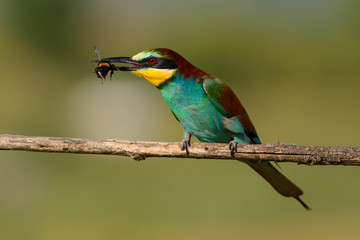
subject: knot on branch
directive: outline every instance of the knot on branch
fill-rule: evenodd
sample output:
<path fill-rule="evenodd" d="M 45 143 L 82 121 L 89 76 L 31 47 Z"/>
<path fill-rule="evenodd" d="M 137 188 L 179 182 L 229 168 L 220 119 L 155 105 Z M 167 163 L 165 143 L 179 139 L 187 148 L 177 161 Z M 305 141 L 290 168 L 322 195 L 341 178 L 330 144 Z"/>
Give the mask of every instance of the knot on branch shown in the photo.
<path fill-rule="evenodd" d="M 142 155 L 143 154 L 133 153 L 129 153 L 128 156 L 136 161 L 141 161 L 146 159 L 146 156 Z"/>

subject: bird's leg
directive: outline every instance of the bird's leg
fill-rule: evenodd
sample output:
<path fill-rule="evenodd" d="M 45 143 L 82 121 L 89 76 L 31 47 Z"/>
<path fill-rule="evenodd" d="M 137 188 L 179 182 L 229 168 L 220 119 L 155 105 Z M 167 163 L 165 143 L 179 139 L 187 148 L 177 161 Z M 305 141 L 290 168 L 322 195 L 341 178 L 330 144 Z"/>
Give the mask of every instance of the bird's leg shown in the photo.
<path fill-rule="evenodd" d="M 181 150 L 183 151 L 185 150 L 187 155 L 189 155 L 189 152 L 188 147 L 192 146 L 191 145 L 191 141 L 190 143 L 191 137 L 192 135 L 184 129 L 184 138 L 181 142 Z"/>
<path fill-rule="evenodd" d="M 234 138 L 233 140 L 229 142 L 229 149 L 231 152 L 231 156 L 234 157 L 235 157 L 235 152 L 237 152 L 237 144 L 238 144 L 236 140 Z"/>

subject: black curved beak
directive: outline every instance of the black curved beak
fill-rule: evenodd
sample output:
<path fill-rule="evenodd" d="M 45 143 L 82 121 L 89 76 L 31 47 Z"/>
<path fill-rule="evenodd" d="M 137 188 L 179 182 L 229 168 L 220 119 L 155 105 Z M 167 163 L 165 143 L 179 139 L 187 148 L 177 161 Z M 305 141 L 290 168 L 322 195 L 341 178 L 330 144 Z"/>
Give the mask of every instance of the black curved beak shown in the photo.
<path fill-rule="evenodd" d="M 120 63 L 133 64 L 133 66 L 113 66 L 116 68 L 113 70 L 128 71 L 134 71 L 138 69 L 140 65 L 139 64 L 138 62 L 134 60 L 130 57 L 112 57 L 108 58 L 104 58 L 99 61 L 98 60 L 94 60 L 93 62 L 104 63 L 108 63 L 112 65 L 114 63 Z"/>

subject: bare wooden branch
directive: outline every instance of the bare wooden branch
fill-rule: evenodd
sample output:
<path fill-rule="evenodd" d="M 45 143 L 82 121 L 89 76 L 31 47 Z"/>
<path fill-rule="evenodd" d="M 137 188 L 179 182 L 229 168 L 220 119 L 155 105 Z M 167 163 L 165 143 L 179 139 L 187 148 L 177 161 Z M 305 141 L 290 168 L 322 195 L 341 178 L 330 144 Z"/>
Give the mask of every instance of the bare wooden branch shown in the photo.
<path fill-rule="evenodd" d="M 250 145 L 239 145 L 235 157 L 231 157 L 227 144 L 209 143 L 192 143 L 189 156 L 185 152 L 180 150 L 180 143 L 158 142 L 132 141 L 112 139 L 92 139 L 70 138 L 28 136 L 4 134 L 0 136 L 0 150 L 14 150 L 44 152 L 70 153 L 87 154 L 97 154 L 127 156 L 137 160 L 143 160 L 147 157 L 197 158 L 198 159 L 220 159 L 237 160 L 260 161 L 292 162 L 297 164 L 318 165 L 360 165 L 360 147 L 332 147 L 310 146 L 299 146 L 291 144 L 272 144 Z"/>

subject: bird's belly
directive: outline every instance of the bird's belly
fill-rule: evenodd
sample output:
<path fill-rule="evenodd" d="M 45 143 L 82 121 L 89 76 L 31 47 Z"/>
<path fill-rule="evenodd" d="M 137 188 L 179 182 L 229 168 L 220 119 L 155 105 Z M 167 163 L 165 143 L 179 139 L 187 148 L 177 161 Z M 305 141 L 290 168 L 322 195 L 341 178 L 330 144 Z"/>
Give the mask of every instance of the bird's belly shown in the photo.
<path fill-rule="evenodd" d="M 184 94 L 179 96 L 174 95 L 170 98 L 165 98 L 166 101 L 174 114 L 181 123 L 186 130 L 201 141 L 208 142 L 222 142 L 226 143 L 232 140 L 230 133 L 224 128 L 222 123 L 223 117 L 216 109 L 210 101 L 206 96 L 199 96 L 195 97 Z"/>
<path fill-rule="evenodd" d="M 231 137 L 228 131 L 223 127 L 222 120 L 222 116 L 217 110 L 212 107 L 196 106 L 187 106 L 183 108 L 183 112 L 179 112 L 175 113 L 181 123 L 186 130 L 201 141 L 208 142 L 227 142 L 231 141 Z"/>

